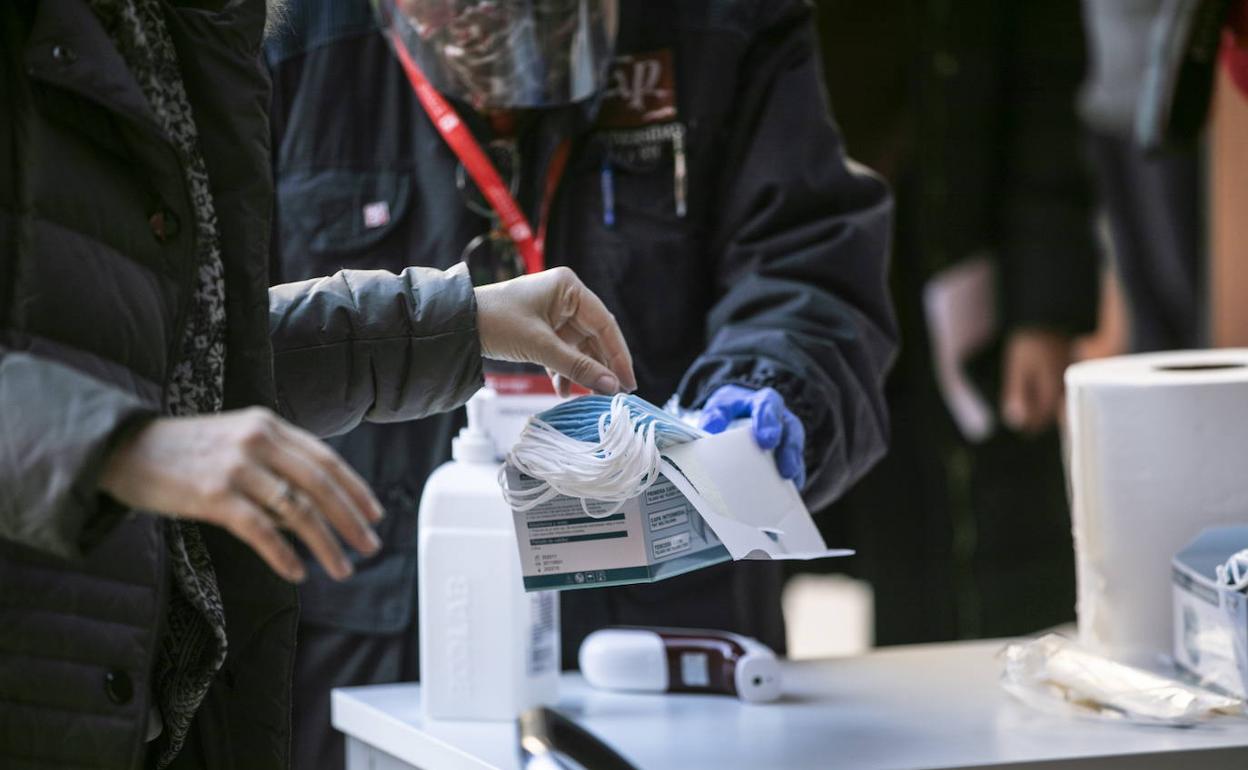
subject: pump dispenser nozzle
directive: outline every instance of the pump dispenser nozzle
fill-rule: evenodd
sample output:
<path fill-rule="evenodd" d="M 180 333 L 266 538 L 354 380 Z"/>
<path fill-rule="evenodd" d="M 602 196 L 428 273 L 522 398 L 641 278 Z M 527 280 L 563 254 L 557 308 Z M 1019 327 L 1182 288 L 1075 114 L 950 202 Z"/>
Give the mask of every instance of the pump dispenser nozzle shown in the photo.
<path fill-rule="evenodd" d="M 498 460 L 493 441 L 489 433 L 485 430 L 486 420 L 485 414 L 486 402 L 495 395 L 487 386 L 476 394 L 466 403 L 467 417 L 467 424 L 452 441 L 452 457 L 456 462 L 477 463 L 494 463 Z"/>

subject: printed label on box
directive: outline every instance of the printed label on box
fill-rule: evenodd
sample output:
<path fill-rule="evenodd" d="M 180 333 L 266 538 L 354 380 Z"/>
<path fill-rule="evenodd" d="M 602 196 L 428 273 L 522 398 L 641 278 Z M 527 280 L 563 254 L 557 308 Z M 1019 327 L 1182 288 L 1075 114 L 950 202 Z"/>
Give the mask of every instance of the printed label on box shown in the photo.
<path fill-rule="evenodd" d="M 583 588 L 651 581 L 728 559 L 726 550 L 689 501 L 663 476 L 643 494 L 624 503 L 621 509 L 601 518 L 587 515 L 579 499 L 559 496 L 527 512 L 515 512 L 514 517 L 526 591 Z M 531 488 L 536 482 L 508 468 L 508 483 L 515 488 Z M 587 504 L 591 512 L 607 513 L 612 506 L 593 500 Z"/>
<path fill-rule="evenodd" d="M 652 545 L 652 553 L 654 558 L 658 560 L 682 554 L 690 550 L 691 546 L 689 532 L 682 532 L 675 535 L 657 540 Z"/>
<path fill-rule="evenodd" d="M 669 527 L 687 524 L 689 515 L 687 507 L 683 507 L 674 508 L 649 514 L 649 527 L 652 533 Z"/>

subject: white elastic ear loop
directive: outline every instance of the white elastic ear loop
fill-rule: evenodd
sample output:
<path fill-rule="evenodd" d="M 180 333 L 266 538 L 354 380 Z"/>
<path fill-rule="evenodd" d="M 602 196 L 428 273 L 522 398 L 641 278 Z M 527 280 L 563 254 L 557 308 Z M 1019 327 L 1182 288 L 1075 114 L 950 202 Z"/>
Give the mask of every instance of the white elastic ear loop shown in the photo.
<path fill-rule="evenodd" d="M 1232 555 L 1227 561 L 1225 565 L 1219 565 L 1216 570 L 1218 583 L 1230 587 L 1234 590 L 1241 591 L 1248 589 L 1248 549 L 1244 549 Z"/>
<path fill-rule="evenodd" d="M 578 498 L 586 515 L 597 519 L 617 513 L 626 501 L 641 494 L 656 481 L 659 473 L 659 454 L 654 420 L 639 429 L 632 416 L 624 393 L 612 398 L 609 411 L 598 418 L 599 441 L 595 443 L 580 441 L 565 435 L 542 420 L 532 419 L 522 433 L 520 440 L 507 456 L 507 465 L 536 480 L 536 484 L 527 489 L 512 489 L 506 482 L 505 466 L 500 471 L 500 485 L 508 502 L 514 510 L 523 512 L 542 504 L 559 495 Z M 616 504 L 604 511 L 592 512 L 587 505 L 590 500 Z"/>

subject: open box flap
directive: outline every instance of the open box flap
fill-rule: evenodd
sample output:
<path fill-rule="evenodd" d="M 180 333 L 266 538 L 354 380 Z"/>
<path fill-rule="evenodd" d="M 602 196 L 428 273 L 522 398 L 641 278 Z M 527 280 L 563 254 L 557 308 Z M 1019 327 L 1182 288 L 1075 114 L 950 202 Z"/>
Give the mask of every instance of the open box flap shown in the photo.
<path fill-rule="evenodd" d="M 661 467 L 664 474 L 690 501 L 729 551 L 733 559 L 808 559 L 852 555 L 852 550 L 828 549 L 794 483 L 780 476 L 770 453 L 758 447 L 748 428 L 738 428 L 666 449 Z"/>

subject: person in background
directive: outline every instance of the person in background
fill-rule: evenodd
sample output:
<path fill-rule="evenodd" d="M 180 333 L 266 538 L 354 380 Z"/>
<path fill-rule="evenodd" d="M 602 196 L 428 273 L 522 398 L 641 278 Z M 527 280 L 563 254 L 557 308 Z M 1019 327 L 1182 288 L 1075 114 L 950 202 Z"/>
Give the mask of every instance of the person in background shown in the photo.
<path fill-rule="evenodd" d="M 1201 159 L 1195 142 L 1148 148 L 1141 146 L 1135 134 L 1140 97 L 1149 68 L 1153 29 L 1163 0 L 1083 0 L 1089 63 L 1088 74 L 1078 98 L 1079 113 L 1087 127 L 1090 154 L 1099 184 L 1099 197 L 1108 221 L 1113 264 L 1126 304 L 1130 349 L 1134 352 L 1194 348 L 1203 344 L 1206 335 L 1203 258 L 1201 248 L 1203 224 Z"/>
<path fill-rule="evenodd" d="M 889 644 L 1020 634 L 1073 619 L 1074 573 L 1069 519 L 1056 424 L 1073 337 L 1093 328 L 1096 312 L 1098 255 L 1091 226 L 1092 197 L 1080 158 L 1080 133 L 1073 102 L 1084 69 L 1078 0 L 1037 3 L 979 0 L 955 3 L 939 0 L 824 1 L 817 6 L 828 88 L 850 152 L 881 172 L 894 186 L 897 210 L 892 289 L 902 328 L 902 353 L 886 387 L 893 428 L 890 455 L 823 518 L 832 539 L 859 549 L 849 567 L 874 587 L 876 643 Z"/>
<path fill-rule="evenodd" d="M 1248 232 L 1243 214 L 1248 201 L 1248 152 L 1244 140 L 1248 119 L 1248 5 L 1243 0 L 1178 0 L 1164 5 L 1153 24 L 1154 45 L 1150 48 L 1149 69 L 1137 115 L 1137 139 L 1143 148 L 1156 153 L 1203 144 L 1208 167 L 1208 342 L 1216 347 L 1248 345 L 1248 316 L 1243 299 L 1248 290 Z"/>
<path fill-rule="evenodd" d="M 366 0 L 299 0 L 265 49 L 274 84 L 273 129 L 278 198 L 275 234 L 278 276 L 291 281 L 335 267 L 382 268 L 411 263 L 446 267 L 465 260 L 477 276 L 513 271 L 530 258 L 573 267 L 617 317 L 635 357 L 639 396 L 660 405 L 675 395 L 683 407 L 702 408 L 709 429 L 721 430 L 734 418 L 750 418 L 760 445 L 774 449 L 779 470 L 799 484 L 812 508 L 840 496 L 884 452 L 887 422 L 881 387 L 895 344 L 895 325 L 884 282 L 892 202 L 883 182 L 847 159 L 826 105 L 810 6 L 798 0 L 733 2 L 567 0 L 538 4 L 444 0 L 381 5 L 392 23 L 380 29 Z M 343 744 L 328 722 L 331 687 L 418 678 L 415 568 L 417 507 L 427 474 L 448 458 L 450 438 L 463 418 L 446 416 L 401 426 L 366 425 L 332 442 L 388 505 L 381 553 L 358 562 L 355 579 L 340 585 L 314 573 L 303 586 L 296 673 L 296 759 L 304 767 L 337 767 Z M 571 665 L 583 637 L 609 624 L 659 624 L 729 629 L 785 649 L 778 564 L 725 564 L 653 585 L 563 593 L 563 660 Z M 474 183 L 472 170 L 448 140 L 480 147 L 525 216 L 521 235 L 545 234 L 541 250 L 521 236 Z M 399 49 L 456 112 L 432 122 L 392 45 L 395 32 L 414 46 Z M 449 136 L 460 125 L 471 131 L 468 139 Z"/>
<path fill-rule="evenodd" d="M 1243 301 L 1248 292 L 1248 194 L 1248 45 L 1248 1 L 1235 0 L 1229 4 L 1223 27 L 1210 122 L 1208 160 L 1209 166 L 1209 239 L 1211 303 L 1211 341 L 1214 346 L 1248 346 L 1248 312 Z"/>
<path fill-rule="evenodd" d="M 342 550 L 374 554 L 383 508 L 358 475 L 316 437 L 366 422 L 410 419 L 460 405 L 481 385 L 482 355 L 545 364 L 561 376 L 609 393 L 635 385 L 627 347 L 606 309 L 566 267 L 475 290 L 464 268 L 342 272 L 269 288 L 267 269 L 272 188 L 268 152 L 268 81 L 258 59 L 267 4 L 248 0 L 215 12 L 156 0 L 24 1 L 0 4 L 0 628 L 0 767 L 10 770 L 59 768 L 235 770 L 286 770 L 290 765 L 290 686 L 297 608 L 294 586 L 308 570 L 282 532 L 301 540 L 322 574 L 341 581 L 352 569 Z"/>

